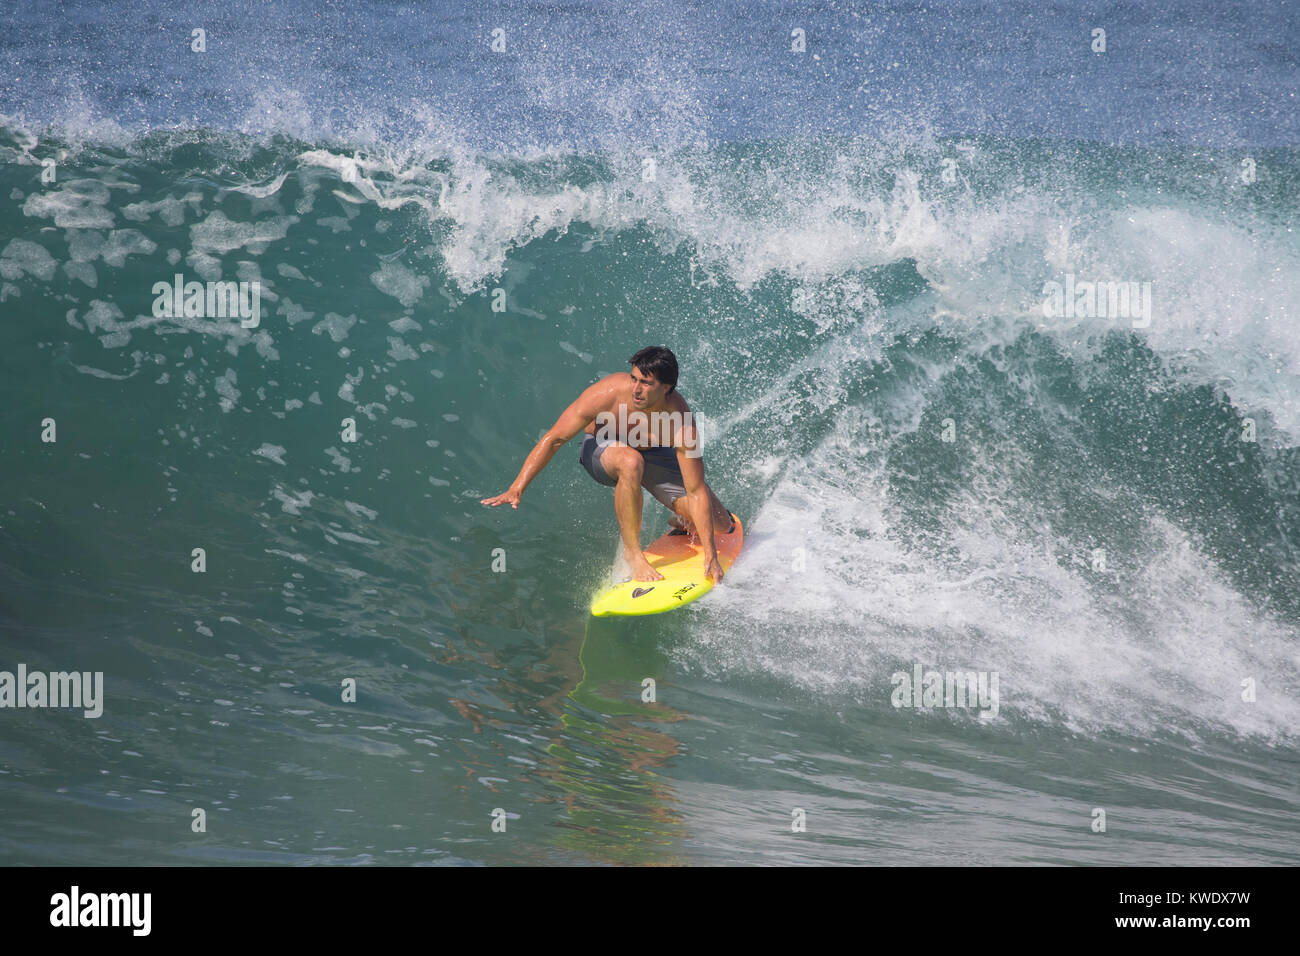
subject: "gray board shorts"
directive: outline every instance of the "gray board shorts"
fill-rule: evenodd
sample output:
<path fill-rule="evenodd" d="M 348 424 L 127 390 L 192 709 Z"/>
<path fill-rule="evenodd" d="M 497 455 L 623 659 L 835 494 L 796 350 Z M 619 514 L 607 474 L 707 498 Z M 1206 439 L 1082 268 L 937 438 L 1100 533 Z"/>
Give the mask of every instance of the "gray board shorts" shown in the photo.
<path fill-rule="evenodd" d="M 646 449 L 638 449 L 644 460 L 642 486 L 663 505 L 671 510 L 673 501 L 686 494 L 683 478 L 677 460 L 676 450 L 670 447 L 657 446 Z M 612 487 L 617 485 L 617 480 L 609 475 L 600 463 L 603 452 L 613 442 L 599 442 L 595 435 L 587 434 L 583 443 L 579 460 L 588 473 L 600 484 Z"/>

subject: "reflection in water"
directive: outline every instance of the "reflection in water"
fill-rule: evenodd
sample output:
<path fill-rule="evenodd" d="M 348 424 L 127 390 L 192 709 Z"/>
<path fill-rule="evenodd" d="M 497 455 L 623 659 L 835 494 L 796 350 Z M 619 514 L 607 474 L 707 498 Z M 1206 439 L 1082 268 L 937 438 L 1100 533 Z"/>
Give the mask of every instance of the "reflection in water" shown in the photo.
<path fill-rule="evenodd" d="M 570 693 L 559 702 L 564 735 L 547 749 L 548 759 L 539 775 L 561 788 L 569 819 L 560 824 L 559 846 L 599 861 L 626 864 L 679 864 L 674 846 L 685 836 L 685 826 L 673 808 L 675 798 L 668 783 L 655 772 L 680 751 L 680 743 L 672 736 L 643 726 L 646 721 L 678 721 L 686 718 L 661 704 L 642 701 L 642 682 L 646 677 L 661 681 L 666 661 L 648 628 L 623 619 L 589 617 L 579 657 L 583 676 Z"/>

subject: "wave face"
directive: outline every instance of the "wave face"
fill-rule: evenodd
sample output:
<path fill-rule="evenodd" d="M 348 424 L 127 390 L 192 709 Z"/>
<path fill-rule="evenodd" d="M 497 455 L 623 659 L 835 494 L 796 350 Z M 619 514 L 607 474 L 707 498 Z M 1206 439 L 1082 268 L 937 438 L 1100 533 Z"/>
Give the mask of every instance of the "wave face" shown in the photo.
<path fill-rule="evenodd" d="M 1295 863 L 1300 610 L 1300 167 L 1295 112 L 1280 105 L 1295 53 L 1276 45 L 1297 14 L 1265 5 L 1225 30 L 1230 11 L 1153 7 L 1107 25 L 1111 53 L 1079 55 L 1072 77 L 1048 69 L 1090 35 L 1075 15 L 1038 12 L 996 36 L 975 24 L 1019 15 L 1017 5 L 962 5 L 937 25 L 898 6 L 870 17 L 832 6 L 806 20 L 807 53 L 792 55 L 786 19 L 743 6 L 687 15 L 651 4 L 612 24 L 586 8 L 454 7 L 433 27 L 414 5 L 201 4 L 188 22 L 147 4 L 127 15 L 141 32 L 128 60 L 103 66 L 119 18 L 78 3 L 58 29 L 21 3 L 0 43 L 20 83 L 0 85 L 0 411 L 0 669 L 103 671 L 105 715 L 4 709 L 0 809 L 19 824 L 0 838 L 6 862 L 725 862 L 950 862 L 954 844 L 974 863 Z M 747 524 L 747 550 L 722 589 L 686 611 L 644 621 L 588 622 L 584 610 L 616 547 L 611 497 L 578 467 L 576 441 L 561 451 L 514 511 L 485 511 L 478 499 L 505 490 L 534 441 L 583 387 L 650 343 L 671 345 L 682 363 L 681 390 L 703 418 L 708 481 Z M 998 676 L 999 710 L 895 707 L 897 679 L 915 668 Z M 183 306 L 189 283 L 257 286 L 258 321 Z M 1188 77 L 1197 28 L 1214 29 L 1229 53 L 1210 66 L 1226 96 L 1202 97 Z M 797 847 L 771 845 L 796 805 L 820 821 Z M 1139 839 L 1107 841 L 1089 827 L 1099 806 Z M 195 805 L 222 826 L 183 840 Z M 510 815 L 509 843 L 489 831 L 494 808 Z M 660 683 L 655 704 L 641 703 L 643 678 Z M 648 530 L 666 517 L 648 498 Z"/>

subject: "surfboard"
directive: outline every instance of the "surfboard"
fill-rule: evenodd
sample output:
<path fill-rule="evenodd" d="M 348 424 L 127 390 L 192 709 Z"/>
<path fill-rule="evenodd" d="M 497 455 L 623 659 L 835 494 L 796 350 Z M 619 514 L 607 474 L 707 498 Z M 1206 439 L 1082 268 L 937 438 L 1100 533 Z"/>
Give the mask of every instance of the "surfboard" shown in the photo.
<path fill-rule="evenodd" d="M 658 581 L 625 581 L 612 585 L 594 598 L 591 605 L 591 614 L 596 617 L 649 615 L 666 612 L 693 602 L 713 590 L 714 584 L 707 574 L 703 547 L 694 536 L 669 533 L 657 539 L 643 551 L 648 563 L 664 576 Z M 714 536 L 717 556 L 724 572 L 728 572 L 741 551 L 744 533 L 741 521 L 733 515 L 736 528 L 729 534 L 716 531 Z"/>

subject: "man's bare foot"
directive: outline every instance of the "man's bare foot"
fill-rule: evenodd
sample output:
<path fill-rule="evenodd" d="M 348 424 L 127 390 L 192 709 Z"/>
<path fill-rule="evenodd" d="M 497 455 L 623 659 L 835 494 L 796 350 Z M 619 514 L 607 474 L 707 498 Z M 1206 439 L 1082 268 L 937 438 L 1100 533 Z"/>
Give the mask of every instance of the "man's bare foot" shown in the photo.
<path fill-rule="evenodd" d="M 663 580 L 663 576 L 646 561 L 643 555 L 638 554 L 635 559 L 628 559 L 632 579 L 639 581 Z"/>

